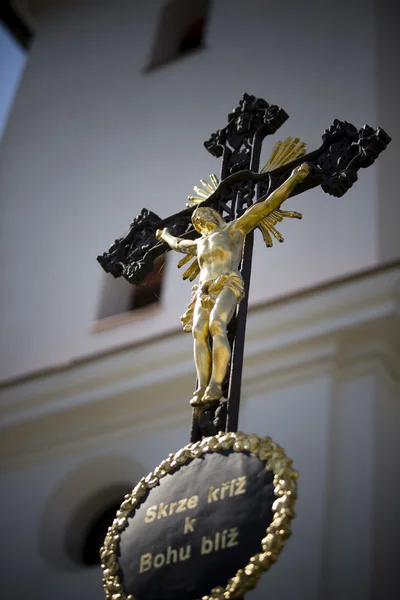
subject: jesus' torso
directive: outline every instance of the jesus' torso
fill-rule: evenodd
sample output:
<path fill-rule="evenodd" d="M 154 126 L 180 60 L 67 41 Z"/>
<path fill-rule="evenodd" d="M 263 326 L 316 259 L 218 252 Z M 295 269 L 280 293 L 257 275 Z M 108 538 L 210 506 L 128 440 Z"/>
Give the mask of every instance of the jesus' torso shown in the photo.
<path fill-rule="evenodd" d="M 200 269 L 200 286 L 209 281 L 213 281 L 221 275 L 232 273 L 239 273 L 238 269 L 242 254 L 243 244 L 245 236 L 241 231 L 230 229 L 229 224 L 222 229 L 216 229 L 197 240 L 197 256 Z"/>

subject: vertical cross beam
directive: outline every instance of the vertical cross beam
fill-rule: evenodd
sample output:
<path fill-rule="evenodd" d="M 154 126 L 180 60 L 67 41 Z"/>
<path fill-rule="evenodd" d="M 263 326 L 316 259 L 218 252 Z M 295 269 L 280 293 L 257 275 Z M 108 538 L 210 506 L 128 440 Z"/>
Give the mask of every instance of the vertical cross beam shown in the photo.
<path fill-rule="evenodd" d="M 204 145 L 211 154 L 217 157 L 222 157 L 221 174 L 221 181 L 240 171 L 258 172 L 263 139 L 267 135 L 273 134 L 289 117 L 282 109 L 263 100 L 244 94 L 239 106 L 228 115 L 228 124 L 225 128 L 214 133 Z M 228 396 L 225 415 L 221 405 L 215 412 L 215 407 L 194 409 L 193 414 L 191 437 L 192 442 L 200 440 L 204 432 L 212 434 L 223 428 L 227 431 L 237 431 L 240 403 L 245 334 L 248 305 L 254 237 L 252 231 L 245 239 L 240 269 L 244 282 L 245 294 L 237 309 L 230 327 L 231 349 L 231 360 L 225 388 Z M 215 207 L 227 221 L 239 217 L 248 207 L 261 197 L 261 186 L 249 178 L 222 203 Z M 214 426 L 214 432 L 211 423 L 215 415 L 222 408 L 222 414 Z M 228 213 L 226 200 L 230 200 Z"/>
<path fill-rule="evenodd" d="M 245 295 L 242 301 L 237 308 L 235 333 L 233 340 L 229 382 L 227 414 L 226 425 L 226 431 L 237 431 L 240 407 L 242 374 L 243 368 L 245 335 L 247 318 L 251 273 L 254 239 L 254 230 L 245 237 L 245 240 L 240 270 L 244 281 L 245 289 Z M 250 163 L 250 171 L 254 172 L 258 172 L 262 145 L 262 137 L 255 134 Z M 255 201 L 259 200 L 260 194 L 260 184 L 255 185 L 256 192 Z"/>

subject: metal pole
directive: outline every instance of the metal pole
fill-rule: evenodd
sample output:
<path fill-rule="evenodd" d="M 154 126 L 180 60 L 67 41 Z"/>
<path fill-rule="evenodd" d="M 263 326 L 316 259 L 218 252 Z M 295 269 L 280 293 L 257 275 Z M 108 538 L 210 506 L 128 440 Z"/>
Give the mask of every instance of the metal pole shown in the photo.
<path fill-rule="evenodd" d="M 239 416 L 244 352 L 245 336 L 250 286 L 251 273 L 254 239 L 254 231 L 246 236 L 243 252 L 241 267 L 241 272 L 245 286 L 245 295 L 238 308 L 237 312 L 235 334 L 233 343 L 228 398 L 227 416 L 226 425 L 226 431 L 237 431 Z M 258 172 L 260 159 L 262 143 L 262 137 L 255 135 L 253 145 L 250 166 L 250 170 L 254 172 Z M 259 185 L 256 185 L 255 203 L 260 195 Z"/>

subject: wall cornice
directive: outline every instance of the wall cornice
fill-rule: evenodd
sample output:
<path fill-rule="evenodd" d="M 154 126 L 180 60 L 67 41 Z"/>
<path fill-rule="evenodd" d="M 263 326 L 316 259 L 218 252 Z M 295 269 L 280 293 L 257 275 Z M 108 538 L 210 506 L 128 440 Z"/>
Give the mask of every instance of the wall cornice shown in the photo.
<path fill-rule="evenodd" d="M 42 454 L 96 444 L 104 444 L 118 437 L 149 434 L 159 428 L 190 424 L 190 409 L 187 402 L 195 378 L 190 337 L 180 333 L 79 364 L 73 364 L 67 369 L 9 385 L 0 391 L 2 465 Z M 249 312 L 246 339 L 246 351 L 243 378 L 243 399 L 267 389 L 291 385 L 298 381 L 328 373 L 349 377 L 354 370 L 367 369 L 377 363 L 388 372 L 393 380 L 400 380 L 400 321 L 399 300 L 400 264 L 388 269 L 368 273 L 364 277 L 337 282 L 273 304 L 255 307 Z"/>

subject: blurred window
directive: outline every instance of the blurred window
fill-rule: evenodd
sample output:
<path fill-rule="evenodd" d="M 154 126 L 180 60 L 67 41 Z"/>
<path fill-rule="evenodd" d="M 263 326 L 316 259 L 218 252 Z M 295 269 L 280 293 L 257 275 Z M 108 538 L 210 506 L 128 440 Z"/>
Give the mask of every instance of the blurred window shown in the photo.
<path fill-rule="evenodd" d="M 18 42 L 15 38 L 4 25 L 0 22 L 0 140 L 1 140 L 5 129 L 19 82 L 25 65 L 27 52 Z"/>
<path fill-rule="evenodd" d="M 115 484 L 89 496 L 76 506 L 66 523 L 65 529 L 62 533 L 62 556 L 77 565 L 89 567 L 100 565 L 100 549 L 103 545 L 108 528 L 112 523 L 118 511 L 126 493 L 130 492 L 133 488 L 129 483 Z M 53 552 L 57 552 L 58 535 L 53 531 L 52 540 Z M 74 502 L 73 497 L 69 499 Z"/>
<path fill-rule="evenodd" d="M 85 566 L 93 566 L 101 564 L 100 555 L 100 549 L 103 545 L 108 528 L 112 523 L 118 510 L 120 509 L 121 499 L 108 507 L 96 517 L 89 527 L 86 533 L 81 550 L 81 555 L 77 558 L 79 563 Z"/>
<path fill-rule="evenodd" d="M 136 310 L 149 305 L 159 303 L 161 298 L 164 274 L 165 259 L 163 255 L 155 260 L 153 271 L 149 274 L 139 286 L 135 286 L 132 297 L 131 310 Z"/>
<path fill-rule="evenodd" d="M 199 48 L 202 48 L 203 44 L 204 29 L 205 23 L 205 18 L 200 18 L 190 25 L 184 33 L 181 39 L 178 50 L 178 54 L 184 54 Z"/>
<path fill-rule="evenodd" d="M 12 7 L 10 2 L 6 0 L 0 3 L 0 141 L 1 141 L 10 113 L 15 95 L 27 58 L 27 53 L 32 37 L 32 32 Z"/>
<path fill-rule="evenodd" d="M 167 64 L 192 52 L 204 48 L 207 18 L 210 10 L 211 0 L 173 0 L 165 5 L 161 13 L 148 67 L 147 70 L 150 71 Z"/>
<path fill-rule="evenodd" d="M 105 275 L 104 286 L 101 295 L 97 319 L 99 321 L 120 315 L 126 315 L 134 311 L 147 307 L 159 304 L 162 296 L 165 273 L 165 256 L 160 256 L 154 262 L 154 269 L 143 281 L 139 286 L 131 285 L 124 277 L 116 278 L 109 274 Z"/>

